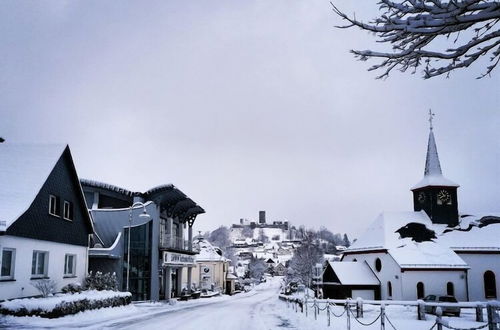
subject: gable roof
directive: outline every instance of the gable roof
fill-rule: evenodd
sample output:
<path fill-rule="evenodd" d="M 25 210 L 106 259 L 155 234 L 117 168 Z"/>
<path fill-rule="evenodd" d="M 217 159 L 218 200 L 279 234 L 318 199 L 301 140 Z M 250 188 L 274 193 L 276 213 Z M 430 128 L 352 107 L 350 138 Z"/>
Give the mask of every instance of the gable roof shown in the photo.
<path fill-rule="evenodd" d="M 402 237 L 398 230 L 406 226 L 410 223 L 422 224 L 428 230 L 433 231 L 437 234 L 441 232 L 445 226 L 434 225 L 430 219 L 424 211 L 418 212 L 391 212 L 381 213 L 369 227 L 363 235 L 349 248 L 344 253 L 346 254 L 377 250 L 387 251 L 401 268 L 468 268 L 467 264 L 452 250 L 445 244 L 441 244 L 439 236 L 433 240 L 417 242 L 408 237 Z"/>
<path fill-rule="evenodd" d="M 21 144 L 8 144 L 2 143 L 0 146 L 0 232 L 5 231 L 29 208 L 65 150 L 70 147 L 66 145 L 43 145 Z"/>
<path fill-rule="evenodd" d="M 379 285 L 380 282 L 366 263 L 367 262 L 334 262 L 328 261 L 328 264 L 332 269 L 338 278 L 341 284 L 346 285 Z"/>

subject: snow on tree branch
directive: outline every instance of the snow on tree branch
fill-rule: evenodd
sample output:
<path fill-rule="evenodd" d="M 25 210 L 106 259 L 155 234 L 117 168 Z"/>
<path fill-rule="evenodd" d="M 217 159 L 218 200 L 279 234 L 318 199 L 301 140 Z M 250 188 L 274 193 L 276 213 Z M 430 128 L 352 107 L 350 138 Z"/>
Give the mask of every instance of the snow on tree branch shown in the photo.
<path fill-rule="evenodd" d="M 350 24 L 337 27 L 344 28 L 356 27 L 372 32 L 379 38 L 378 42 L 390 44 L 393 52 L 379 52 L 368 50 L 351 50 L 355 57 L 363 61 L 373 58 L 382 58 L 381 62 L 370 67 L 368 71 L 379 70 L 383 71 L 377 78 L 386 78 L 395 69 L 405 72 L 410 69 L 413 75 L 419 67 L 423 67 L 424 80 L 426 79 L 445 74 L 449 76 L 450 72 L 456 69 L 468 67 L 482 56 L 489 54 L 490 63 L 483 74 L 479 78 L 489 75 L 493 71 L 500 61 L 500 29 L 494 29 L 495 25 L 500 21 L 500 0 L 405 0 L 397 2 L 386 0 L 379 0 L 381 15 L 367 24 L 348 16 L 332 3 L 333 11 Z M 444 39 L 451 46 L 443 50 L 435 50 L 440 40 Z M 460 38 L 462 32 L 466 37 Z"/>

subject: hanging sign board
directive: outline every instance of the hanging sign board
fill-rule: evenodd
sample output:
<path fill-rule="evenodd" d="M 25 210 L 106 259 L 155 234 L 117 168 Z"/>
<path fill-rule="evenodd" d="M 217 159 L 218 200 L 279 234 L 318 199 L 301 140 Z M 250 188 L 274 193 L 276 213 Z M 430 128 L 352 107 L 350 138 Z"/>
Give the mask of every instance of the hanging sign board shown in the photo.
<path fill-rule="evenodd" d="M 194 256 L 190 255 L 168 252 L 163 252 L 163 264 L 166 265 L 195 265 L 195 260 Z"/>

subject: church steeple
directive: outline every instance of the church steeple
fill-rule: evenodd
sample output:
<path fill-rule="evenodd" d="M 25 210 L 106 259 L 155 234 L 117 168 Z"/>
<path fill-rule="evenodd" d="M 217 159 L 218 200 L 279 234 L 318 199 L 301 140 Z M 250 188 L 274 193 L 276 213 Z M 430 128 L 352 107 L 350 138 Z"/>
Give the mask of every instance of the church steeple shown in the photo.
<path fill-rule="evenodd" d="M 429 134 L 427 151 L 425 169 L 424 176 L 431 175 L 442 175 L 442 172 L 436 145 L 434 136 L 433 131 L 433 127 L 432 122 L 434 114 L 429 109 L 429 114 L 430 130 Z"/>
<path fill-rule="evenodd" d="M 458 224 L 457 189 L 459 185 L 449 180 L 443 176 L 436 144 L 433 129 L 433 118 L 435 114 L 429 109 L 429 118 L 430 128 L 427 149 L 424 177 L 421 181 L 411 188 L 414 196 L 414 211 L 424 210 L 429 216 L 434 223 L 448 224 L 450 226 L 454 226 Z"/>

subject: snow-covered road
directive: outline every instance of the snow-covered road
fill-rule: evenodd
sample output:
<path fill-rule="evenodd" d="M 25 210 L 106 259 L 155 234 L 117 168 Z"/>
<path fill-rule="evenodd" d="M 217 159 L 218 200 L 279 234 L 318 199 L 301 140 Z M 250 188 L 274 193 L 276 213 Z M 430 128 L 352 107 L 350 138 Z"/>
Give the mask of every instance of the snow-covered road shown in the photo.
<path fill-rule="evenodd" d="M 0 317 L 0 328 L 31 329 L 73 328 L 86 329 L 196 329 L 273 329 L 283 327 L 293 327 L 288 320 L 280 314 L 287 305 L 278 299 L 278 293 L 280 285 L 280 278 L 272 278 L 267 282 L 255 287 L 252 291 L 230 297 L 228 296 L 184 302 L 180 302 L 173 306 L 161 303 L 141 303 L 123 307 L 89 311 L 53 320 L 31 317 Z"/>
<path fill-rule="evenodd" d="M 289 323 L 280 317 L 278 310 L 283 308 L 284 304 L 277 299 L 277 288 L 271 287 L 267 285 L 261 285 L 251 294 L 235 296 L 231 299 L 216 303 L 195 306 L 162 315 L 157 315 L 153 318 L 145 317 L 141 320 L 138 319 L 132 324 L 125 322 L 120 322 L 110 325 L 109 328 L 130 329 L 137 329 L 145 327 L 157 329 L 240 329 L 244 330 L 257 329 L 274 329 L 280 326 L 286 325 Z"/>
<path fill-rule="evenodd" d="M 44 319 L 36 317 L 0 317 L 0 328 L 16 329 L 164 329 L 189 330 L 193 329 L 222 330 L 226 329 L 237 330 L 261 330 L 287 328 L 292 329 L 322 329 L 343 330 L 347 328 L 345 315 L 338 318 L 331 316 L 331 324 L 328 328 L 326 312 L 321 312 L 315 321 L 314 314 L 310 309 L 308 315 L 298 312 L 286 303 L 279 300 L 278 295 L 281 278 L 271 278 L 267 282 L 255 287 L 253 291 L 232 296 L 226 296 L 195 300 L 186 302 L 179 302 L 173 306 L 165 303 L 136 303 L 128 306 L 88 311 L 56 319 Z M 435 322 L 435 316 L 428 315 L 426 321 L 417 321 L 416 316 L 416 308 L 408 306 L 387 306 L 387 315 L 391 319 L 397 330 L 429 330 Z M 460 318 L 446 318 L 452 326 L 460 328 L 478 327 L 484 324 L 475 322 L 475 311 L 471 309 L 464 309 Z M 371 323 L 381 311 L 378 306 L 366 305 L 364 318 L 358 321 L 365 323 Z M 351 330 L 371 330 L 380 329 L 380 322 L 375 321 L 372 325 L 365 327 L 352 318 L 351 323 Z M 344 308 L 340 306 L 334 308 L 333 312 L 340 315 Z"/>

